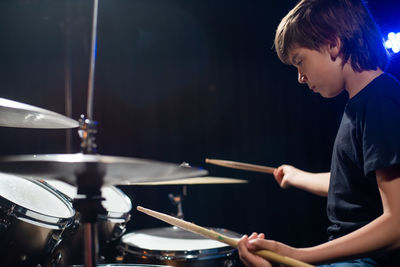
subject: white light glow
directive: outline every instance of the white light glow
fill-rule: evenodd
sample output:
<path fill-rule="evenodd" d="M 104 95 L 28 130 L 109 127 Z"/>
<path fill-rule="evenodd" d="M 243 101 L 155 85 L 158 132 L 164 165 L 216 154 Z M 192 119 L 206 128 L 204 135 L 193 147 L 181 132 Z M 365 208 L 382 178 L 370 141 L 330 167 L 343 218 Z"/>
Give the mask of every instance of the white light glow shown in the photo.
<path fill-rule="evenodd" d="M 391 50 L 391 52 L 396 53 L 400 52 L 400 32 L 397 33 L 391 32 L 387 34 L 387 39 L 385 42 L 385 47 L 389 50 Z"/>

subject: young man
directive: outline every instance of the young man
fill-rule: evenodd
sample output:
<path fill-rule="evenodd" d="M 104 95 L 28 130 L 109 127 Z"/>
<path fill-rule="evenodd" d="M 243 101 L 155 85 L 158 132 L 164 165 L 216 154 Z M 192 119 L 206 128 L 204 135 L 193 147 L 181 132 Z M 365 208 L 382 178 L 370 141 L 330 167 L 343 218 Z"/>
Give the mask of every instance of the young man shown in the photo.
<path fill-rule="evenodd" d="M 303 248 L 294 248 L 276 241 L 266 240 L 262 234 L 253 233 L 250 237 L 244 236 L 239 243 L 239 253 L 242 261 L 248 266 L 271 266 L 267 261 L 250 252 L 265 249 L 313 264 L 329 263 L 336 262 L 331 266 L 400 266 L 400 258 L 397 251 L 400 247 L 400 83 L 384 71 L 387 61 L 386 51 L 383 46 L 383 39 L 378 28 L 361 0 L 302 0 L 282 20 L 277 29 L 275 40 L 275 47 L 278 55 L 282 62 L 295 66 L 298 71 L 298 81 L 324 97 L 333 97 L 346 90 L 349 97 L 334 145 L 330 173 L 308 173 L 287 165 L 280 166 L 273 175 L 282 188 L 293 186 L 323 196 L 327 196 L 327 214 L 332 224 L 328 229 L 330 237 L 328 242 L 313 247 Z"/>

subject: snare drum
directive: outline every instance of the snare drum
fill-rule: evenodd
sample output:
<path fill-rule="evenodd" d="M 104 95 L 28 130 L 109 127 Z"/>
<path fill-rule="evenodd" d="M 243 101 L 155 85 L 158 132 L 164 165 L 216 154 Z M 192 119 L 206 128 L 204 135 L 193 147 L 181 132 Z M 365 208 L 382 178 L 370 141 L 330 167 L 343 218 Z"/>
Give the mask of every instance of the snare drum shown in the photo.
<path fill-rule="evenodd" d="M 139 264 L 101 264 L 96 266 L 107 267 L 170 267 L 172 266 L 161 265 L 157 265 Z M 85 267 L 82 265 L 74 265 L 71 267 Z"/>
<path fill-rule="evenodd" d="M 1 253 L 0 262 L 0 266 L 35 266 L 43 263 L 60 242 L 63 231 L 72 224 L 75 213 L 70 202 L 65 198 L 36 180 L 2 173 L 0 173 L 0 246 Z"/>
<path fill-rule="evenodd" d="M 126 229 L 126 224 L 130 218 L 130 211 L 132 207 L 130 199 L 120 190 L 116 187 L 112 186 L 103 186 L 101 190 L 103 198 L 106 199 L 101 203 L 108 213 L 105 215 L 99 215 L 97 226 L 99 245 L 99 255 L 101 259 L 112 263 L 117 253 L 116 246 L 120 237 L 123 235 Z M 79 215 L 78 213 L 74 226 L 69 228 L 64 235 L 65 237 L 57 250 L 56 255 L 51 258 L 57 259 L 61 265 L 82 264 L 84 260 L 83 232 L 83 228 L 80 223 Z M 71 204 L 77 193 L 77 187 L 58 180 L 47 180 L 43 182 L 69 198 Z"/>
<path fill-rule="evenodd" d="M 139 263 L 164 264 L 181 267 L 220 267 L 224 266 L 226 267 L 239 266 L 240 262 L 238 255 L 237 250 L 217 241 L 208 239 L 176 227 L 158 228 L 148 229 L 126 234 L 121 239 L 120 249 L 122 262 L 127 263 Z M 242 235 L 223 229 L 217 228 L 211 229 L 228 236 L 239 239 Z"/>

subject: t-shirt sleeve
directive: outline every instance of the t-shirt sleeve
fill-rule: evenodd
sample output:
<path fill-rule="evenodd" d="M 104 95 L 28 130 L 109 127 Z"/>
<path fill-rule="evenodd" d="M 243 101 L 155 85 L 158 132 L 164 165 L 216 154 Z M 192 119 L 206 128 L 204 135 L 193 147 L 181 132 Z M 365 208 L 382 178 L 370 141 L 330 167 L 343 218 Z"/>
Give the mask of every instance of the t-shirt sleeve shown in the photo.
<path fill-rule="evenodd" d="M 400 104 L 397 99 L 393 99 L 387 96 L 381 96 L 370 100 L 366 107 L 365 117 L 363 120 L 361 132 L 363 133 L 362 144 L 364 163 L 364 171 L 365 175 L 378 169 L 388 167 L 393 165 L 400 164 Z"/>

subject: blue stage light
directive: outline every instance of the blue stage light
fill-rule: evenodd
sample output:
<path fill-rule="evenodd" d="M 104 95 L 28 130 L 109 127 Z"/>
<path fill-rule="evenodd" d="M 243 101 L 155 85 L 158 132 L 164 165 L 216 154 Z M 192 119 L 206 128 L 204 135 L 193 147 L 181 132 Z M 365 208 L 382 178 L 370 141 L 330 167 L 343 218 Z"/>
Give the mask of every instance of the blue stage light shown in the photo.
<path fill-rule="evenodd" d="M 390 50 L 394 53 L 398 53 L 400 50 L 400 32 L 397 33 L 391 32 L 388 35 L 386 41 L 385 39 L 385 44 L 386 48 L 390 51 Z"/>

